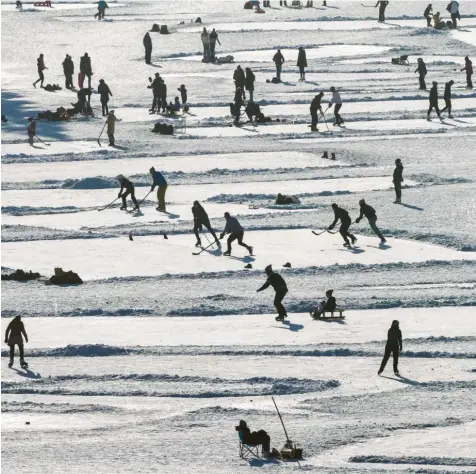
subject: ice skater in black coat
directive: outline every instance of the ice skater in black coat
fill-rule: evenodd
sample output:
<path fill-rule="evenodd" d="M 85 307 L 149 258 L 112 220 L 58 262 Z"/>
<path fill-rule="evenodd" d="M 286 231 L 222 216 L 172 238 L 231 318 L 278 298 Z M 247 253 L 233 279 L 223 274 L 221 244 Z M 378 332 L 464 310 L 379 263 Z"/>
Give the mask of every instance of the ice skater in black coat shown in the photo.
<path fill-rule="evenodd" d="M 398 365 L 399 355 L 402 350 L 402 333 L 399 327 L 399 320 L 394 320 L 388 332 L 388 336 L 384 355 L 378 374 L 379 375 L 383 372 L 392 352 L 393 354 L 393 367 L 395 375 L 399 377 Z"/>

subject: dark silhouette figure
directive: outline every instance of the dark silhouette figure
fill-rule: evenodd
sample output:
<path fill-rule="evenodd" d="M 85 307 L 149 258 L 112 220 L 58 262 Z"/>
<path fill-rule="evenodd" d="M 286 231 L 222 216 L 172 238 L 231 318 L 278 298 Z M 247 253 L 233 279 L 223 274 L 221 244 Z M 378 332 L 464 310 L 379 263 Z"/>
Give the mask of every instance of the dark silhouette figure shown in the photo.
<path fill-rule="evenodd" d="M 343 246 L 350 247 L 350 244 L 348 238 L 351 238 L 353 244 L 358 240 L 353 234 L 349 233 L 349 229 L 351 224 L 351 219 L 348 213 L 345 209 L 341 208 L 334 202 L 331 207 L 333 208 L 335 218 L 332 224 L 328 228 L 328 230 L 332 230 L 336 224 L 339 219 L 341 222 L 339 232 L 344 240 L 345 242 Z"/>
<path fill-rule="evenodd" d="M 274 272 L 271 265 L 268 265 L 265 269 L 265 271 L 268 276 L 267 280 L 264 285 L 257 290 L 257 292 L 261 292 L 271 286 L 275 289 L 275 295 L 274 304 L 279 316 L 274 319 L 282 321 L 287 317 L 287 313 L 285 308 L 282 303 L 282 302 L 288 291 L 288 289 L 285 280 L 278 274 Z"/>
<path fill-rule="evenodd" d="M 245 78 L 245 87 L 249 92 L 249 100 L 254 103 L 254 90 L 255 76 L 251 69 L 252 68 L 247 67 L 245 70 L 246 77 Z"/>
<path fill-rule="evenodd" d="M 44 59 L 44 55 L 40 54 L 37 60 L 37 67 L 39 78 L 38 80 L 33 83 L 33 85 L 36 89 L 36 85 L 39 81 L 40 83 L 40 87 L 43 88 L 44 76 L 43 72 L 45 69 L 49 69 L 45 66 Z"/>
<path fill-rule="evenodd" d="M 72 59 L 70 55 L 67 54 L 65 59 L 62 64 L 65 77 L 65 85 L 66 89 L 73 89 L 74 87 L 73 82 L 74 68 L 74 64 Z"/>
<path fill-rule="evenodd" d="M 307 67 L 307 63 L 306 52 L 303 48 L 304 47 L 300 46 L 298 54 L 297 65 L 299 69 L 300 75 L 300 81 L 305 81 L 305 68 Z"/>
<path fill-rule="evenodd" d="M 282 54 L 280 49 L 279 48 L 273 57 L 273 61 L 275 62 L 276 72 L 276 76 L 279 81 L 281 78 L 282 65 L 284 64 L 285 60 Z"/>
<path fill-rule="evenodd" d="M 196 245 L 197 247 L 201 246 L 201 241 L 199 233 L 204 225 L 213 237 L 218 247 L 222 246 L 221 245 L 210 223 L 209 218 L 206 212 L 202 206 L 198 201 L 194 201 L 192 208 L 193 217 L 194 221 L 194 226 L 193 230 L 197 239 Z"/>
<path fill-rule="evenodd" d="M 135 206 L 135 210 L 139 210 L 139 205 L 135 197 L 135 189 L 133 183 L 122 175 L 118 175 L 117 178 L 121 186 L 121 188 L 117 196 L 122 199 L 123 204 L 120 209 L 123 210 L 127 210 L 127 205 L 126 198 L 130 195 L 133 202 Z M 123 189 L 125 191 L 123 194 Z"/>
<path fill-rule="evenodd" d="M 103 79 L 100 79 L 98 87 L 98 92 L 100 95 L 100 100 L 102 107 L 102 115 L 106 117 L 109 113 L 108 106 L 109 96 L 113 97 L 112 96 L 112 94 L 108 86 Z"/>
<path fill-rule="evenodd" d="M 432 110 L 435 109 L 436 112 L 439 119 L 441 120 L 440 112 L 438 102 L 438 91 L 437 89 L 438 83 L 434 81 L 432 84 L 432 87 L 430 91 L 429 98 L 429 108 L 427 114 L 427 121 L 431 121 L 430 115 Z"/>
<path fill-rule="evenodd" d="M 143 43 L 145 50 L 145 60 L 146 64 L 151 64 L 151 60 L 152 48 L 153 48 L 152 44 L 152 40 L 149 33 L 147 32 L 144 37 L 143 39 Z"/>
<path fill-rule="evenodd" d="M 10 349 L 10 356 L 9 367 L 12 367 L 14 362 L 14 355 L 15 345 L 17 345 L 19 349 L 20 359 L 20 363 L 22 367 L 27 365 L 24 360 L 24 356 L 23 337 L 24 336 L 26 342 L 28 342 L 28 337 L 24 327 L 24 324 L 21 320 L 21 316 L 16 316 L 8 325 L 5 334 L 5 343 L 9 345 Z"/>
<path fill-rule="evenodd" d="M 473 69 L 472 62 L 469 57 L 470 56 L 466 56 L 465 59 L 465 67 L 460 70 L 462 71 L 466 71 L 467 83 L 467 88 L 472 89 L 473 87 L 472 81 Z"/>
<path fill-rule="evenodd" d="M 80 72 L 85 75 L 84 76 L 88 78 L 88 88 L 91 88 L 91 77 L 93 73 L 92 72 L 91 60 L 87 53 L 86 52 L 82 58 L 81 56 L 80 63 Z"/>
<path fill-rule="evenodd" d="M 379 375 L 383 372 L 391 354 L 393 354 L 393 369 L 396 376 L 399 376 L 398 365 L 399 355 L 402 350 L 402 335 L 401 331 L 399 327 L 399 321 L 394 320 L 388 332 L 388 336 L 384 355 L 378 374 Z"/>
<path fill-rule="evenodd" d="M 451 88 L 454 84 L 454 83 L 453 79 L 445 84 L 445 90 L 444 94 L 445 106 L 441 111 L 441 114 L 446 111 L 448 111 L 448 116 L 449 118 L 453 118 L 452 113 L 452 103 L 451 101 L 452 97 L 452 93 Z"/>
<path fill-rule="evenodd" d="M 389 1 L 385 0 L 381 1 L 378 1 L 375 7 L 379 6 L 379 18 L 378 22 L 385 22 L 385 11 L 389 3 Z"/>
<path fill-rule="evenodd" d="M 246 100 L 245 92 L 246 78 L 245 73 L 239 64 L 233 74 L 233 79 L 235 83 L 235 91 L 239 88 L 242 94 L 243 100 Z"/>
<path fill-rule="evenodd" d="M 417 62 L 418 64 L 415 73 L 418 72 L 419 74 L 419 89 L 422 90 L 426 90 L 426 87 L 425 78 L 427 74 L 427 69 L 425 64 L 422 58 L 418 58 Z"/>
<path fill-rule="evenodd" d="M 401 159 L 396 159 L 395 162 L 396 167 L 395 168 L 393 174 L 393 182 L 395 190 L 396 195 L 396 199 L 394 202 L 395 204 L 399 204 L 401 203 L 402 191 L 401 192 L 402 184 L 403 180 L 404 182 L 403 173 L 404 168 Z"/>
<path fill-rule="evenodd" d="M 433 14 L 432 4 L 430 3 L 426 8 L 424 12 L 424 17 L 426 18 L 428 27 L 431 27 L 432 14 Z"/>
<path fill-rule="evenodd" d="M 319 94 L 315 96 L 311 103 L 310 107 L 311 121 L 311 131 L 318 131 L 317 127 L 318 121 L 318 113 L 319 111 L 322 115 L 323 113 L 322 108 L 321 101 L 325 93 L 321 92 Z"/>
<path fill-rule="evenodd" d="M 219 235 L 222 240 L 226 233 L 231 233 L 227 240 L 227 251 L 223 255 L 227 256 L 231 256 L 231 245 L 233 241 L 237 240 L 239 245 L 246 248 L 251 256 L 253 253 L 253 247 L 248 245 L 243 242 L 244 233 L 244 229 L 240 224 L 236 217 L 232 217 L 229 212 L 225 212 L 224 215 L 226 222 L 223 232 Z"/>

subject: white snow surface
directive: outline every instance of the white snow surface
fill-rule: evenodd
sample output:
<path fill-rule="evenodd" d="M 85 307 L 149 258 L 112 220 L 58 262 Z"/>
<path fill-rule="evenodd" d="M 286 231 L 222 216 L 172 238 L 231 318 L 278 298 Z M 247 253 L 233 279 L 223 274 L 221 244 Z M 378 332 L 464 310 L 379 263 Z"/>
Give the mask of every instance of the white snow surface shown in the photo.
<path fill-rule="evenodd" d="M 465 86 L 464 57 L 476 58 L 476 1 L 460 1 L 461 19 L 456 30 L 433 30 L 422 16 L 428 1 L 389 2 L 386 23 L 378 23 L 376 4 L 346 0 L 314 1 L 313 8 L 282 6 L 275 0 L 263 15 L 243 8 L 244 0 L 159 2 L 150 0 L 110 1 L 104 22 L 94 19 L 95 2 L 57 0 L 50 9 L 25 2 L 21 13 L 11 1 L 2 1 L 2 112 L 9 120 L 2 124 L 2 274 L 19 268 L 41 273 L 41 279 L 26 282 L 2 281 L 2 332 L 14 316 L 22 315 L 29 340 L 24 349 L 29 369 L 20 369 L 17 352 L 13 368 L 8 368 L 8 345 L 2 347 L 2 471 L 14 473 L 175 473 L 212 474 L 306 472 L 330 474 L 452 473 L 476 471 L 476 198 L 476 95 Z M 40 120 L 34 148 L 26 142 L 27 118 L 77 101 L 76 91 L 34 89 L 37 56 L 45 54 L 45 83 L 64 85 L 62 62 L 67 53 L 75 60 L 74 85 L 83 53 L 91 55 L 94 117 L 76 116 L 60 123 Z M 238 437 L 234 428 L 242 418 L 253 430 L 266 429 L 273 447 L 281 449 L 286 438 L 270 397 L 275 397 L 290 437 L 304 448 L 304 458 L 298 462 L 238 457 Z M 217 234 L 223 230 L 225 211 L 238 217 L 254 255 L 233 241 L 231 258 L 224 255 L 227 239 L 197 255 L 191 209 L 194 199 L 202 203 Z M 238 64 L 252 69 L 256 77 L 254 99 L 272 122 L 231 126 L 230 103 L 234 98 L 233 73 Z M 191 111 L 176 118 L 149 113 L 152 97 L 148 78 L 158 73 L 164 78 L 170 102 L 185 83 Z M 390 324 L 398 319 L 404 337 L 398 377 L 393 375 L 391 357 L 382 376 L 377 375 Z M 453 118 L 426 120 L 429 87 L 437 80 L 440 110 L 446 81 L 453 80 Z M 275 321 L 274 290 L 256 291 L 266 282 L 265 267 L 270 264 L 285 280 L 289 290 L 284 299 L 288 317 L 283 323 Z M 349 212 L 357 243 L 347 250 L 339 233 L 327 233 L 334 201 Z M 108 105 L 117 117 L 114 147 L 108 147 L 101 110 L 96 85 L 102 77 L 114 93 Z M 97 212 L 118 196 L 117 174 L 131 178 L 142 212 L 122 212 L 119 199 L 105 211 Z M 231 64 L 202 63 L 201 28 L 218 31 L 217 56 L 235 56 Z M 331 287 L 345 320 L 312 320 L 309 314 Z M 156 191 L 150 193 L 150 166 L 162 171 L 168 181 L 166 213 L 156 212 Z M 365 219 L 356 224 L 361 198 L 377 210 L 377 224 L 388 241 L 382 246 Z M 79 273 L 83 285 L 45 285 L 57 266 Z M 154 23 L 168 25 L 170 35 L 150 34 L 153 42 L 152 65 L 145 65 L 142 38 Z M 317 133 L 310 130 L 309 104 L 321 90 L 327 125 L 320 118 Z M 392 174 L 397 157 L 404 163 L 403 205 L 394 204 Z M 344 127 L 333 127 L 333 109 L 327 110 L 332 85 L 342 94 Z M 177 123 L 184 117 L 187 128 L 169 136 L 150 133 L 155 122 Z M 285 58 L 280 85 L 267 82 L 276 74 L 272 57 L 279 47 Z M 417 57 L 426 60 L 428 91 L 418 90 Z M 307 51 L 306 81 L 300 81 L 296 63 L 299 45 Z M 277 193 L 298 195 L 300 205 L 275 206 Z M 410 66 L 393 65 L 390 59 L 408 54 Z M 446 2 L 433 4 L 447 20 Z M 211 235 L 203 228 L 201 243 L 207 245 Z"/>

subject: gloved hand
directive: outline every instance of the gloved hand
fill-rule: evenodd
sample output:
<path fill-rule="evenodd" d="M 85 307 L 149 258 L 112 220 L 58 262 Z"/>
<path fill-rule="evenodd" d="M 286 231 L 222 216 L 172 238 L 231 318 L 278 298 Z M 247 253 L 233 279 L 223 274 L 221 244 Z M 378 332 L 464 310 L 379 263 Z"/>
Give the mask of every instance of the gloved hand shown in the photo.
<path fill-rule="evenodd" d="M 6 339 L 5 338 L 5 343 L 8 344 L 8 340 Z"/>
<path fill-rule="evenodd" d="M 221 233 L 220 236 L 220 240 L 223 239 L 224 235 L 224 233 Z"/>
<path fill-rule="evenodd" d="M 122 197 L 121 196 L 121 192 L 118 193 L 118 198 Z"/>
<path fill-rule="evenodd" d="M 150 190 L 150 192 L 154 191 L 154 186 L 152 186 Z"/>
<path fill-rule="evenodd" d="M 333 228 L 333 226 L 332 225 L 328 227 L 328 230 L 332 230 Z"/>
<path fill-rule="evenodd" d="M 358 224 L 359 223 L 361 219 L 359 218 L 357 218 L 355 222 Z"/>

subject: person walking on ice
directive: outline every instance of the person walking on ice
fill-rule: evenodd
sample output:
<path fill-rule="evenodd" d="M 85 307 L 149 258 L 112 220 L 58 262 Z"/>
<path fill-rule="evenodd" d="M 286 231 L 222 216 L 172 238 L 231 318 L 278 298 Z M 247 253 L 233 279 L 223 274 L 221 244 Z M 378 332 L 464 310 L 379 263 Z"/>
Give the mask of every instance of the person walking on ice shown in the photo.
<path fill-rule="evenodd" d="M 330 102 L 329 103 L 328 109 L 332 107 L 334 104 L 334 111 L 335 121 L 334 126 L 339 126 L 344 123 L 344 121 L 340 115 L 339 112 L 342 107 L 342 101 L 341 97 L 339 93 L 333 85 L 330 89 L 330 90 L 333 94 Z"/>
<path fill-rule="evenodd" d="M 402 194 L 401 190 L 402 188 L 402 182 L 404 181 L 403 174 L 403 170 L 404 168 L 401 159 L 396 159 L 395 162 L 396 167 L 395 168 L 393 174 L 393 182 L 396 195 L 396 200 L 393 202 L 396 204 L 401 204 L 401 200 Z"/>
<path fill-rule="evenodd" d="M 318 113 L 319 111 L 322 115 L 324 114 L 322 110 L 321 101 L 324 94 L 325 93 L 321 92 L 319 94 L 315 96 L 311 103 L 310 107 L 311 121 L 311 131 L 318 131 L 317 127 L 318 121 Z"/>
<path fill-rule="evenodd" d="M 377 217 L 375 209 L 366 203 L 364 199 L 359 200 L 360 210 L 360 214 L 355 223 L 359 223 L 363 217 L 366 217 L 368 221 L 370 226 L 374 232 L 380 239 L 382 244 L 386 243 L 386 240 L 378 228 L 376 224 L 377 220 Z"/>
<path fill-rule="evenodd" d="M 5 343 L 9 345 L 10 351 L 10 360 L 8 365 L 10 368 L 13 366 L 14 360 L 15 345 L 17 345 L 19 349 L 20 359 L 20 364 L 22 368 L 27 368 L 28 366 L 24 359 L 24 352 L 23 335 L 26 343 L 29 339 L 25 330 L 24 324 L 21 320 L 21 316 L 16 316 L 8 325 L 5 334 Z"/>
<path fill-rule="evenodd" d="M 114 113 L 114 110 L 111 110 L 108 115 L 107 120 L 106 118 L 107 126 L 107 132 L 109 140 L 109 146 L 115 146 L 115 136 L 114 138 L 115 130 L 115 124 L 117 120 L 117 119 Z"/>
<path fill-rule="evenodd" d="M 45 66 L 44 59 L 44 55 L 40 54 L 37 60 L 37 67 L 39 78 L 38 80 L 33 83 L 33 85 L 36 89 L 36 85 L 39 81 L 40 83 L 40 87 L 43 88 L 44 76 L 43 72 L 45 69 L 49 69 Z"/>
<path fill-rule="evenodd" d="M 194 222 L 194 228 L 193 228 L 197 241 L 195 247 L 201 247 L 201 241 L 199 233 L 204 225 L 213 237 L 218 247 L 221 247 L 221 244 L 218 239 L 210 223 L 209 218 L 206 212 L 201 204 L 197 200 L 193 202 L 192 211 Z"/>
<path fill-rule="evenodd" d="M 226 233 L 231 233 L 227 240 L 227 251 L 222 255 L 230 256 L 232 251 L 231 245 L 233 241 L 237 240 L 239 245 L 246 248 L 251 256 L 253 253 L 253 247 L 248 245 L 243 242 L 244 233 L 244 229 L 240 224 L 236 217 L 232 217 L 229 212 L 225 212 L 224 215 L 226 222 L 223 232 L 219 235 L 222 240 Z"/>
<path fill-rule="evenodd" d="M 305 68 L 307 67 L 307 63 L 306 52 L 302 46 L 300 46 L 299 49 L 298 53 L 297 66 L 299 69 L 300 74 L 300 78 L 299 81 L 305 81 Z"/>
<path fill-rule="evenodd" d="M 451 101 L 452 97 L 452 93 L 451 88 L 454 84 L 454 83 L 453 79 L 445 84 L 445 90 L 444 94 L 445 106 L 441 111 L 440 115 L 441 114 L 446 111 L 448 111 L 448 116 L 449 118 L 453 118 L 452 111 L 452 103 Z"/>
<path fill-rule="evenodd" d="M 109 114 L 108 105 L 109 100 L 109 96 L 113 96 L 108 85 L 105 83 L 104 79 L 100 79 L 99 81 L 98 90 L 97 90 L 100 95 L 100 100 L 102 107 L 102 114 L 103 116 L 107 116 Z"/>
<path fill-rule="evenodd" d="M 418 58 L 417 62 L 418 64 L 417 69 L 416 67 L 415 73 L 418 72 L 419 74 L 419 90 L 426 90 L 426 87 L 425 78 L 427 74 L 427 70 L 426 65 L 423 60 L 422 58 Z"/>
<path fill-rule="evenodd" d="M 385 351 L 384 355 L 378 374 L 379 376 L 383 372 L 389 359 L 391 354 L 393 354 L 393 367 L 395 376 L 400 376 L 398 366 L 399 355 L 402 351 L 402 333 L 399 327 L 399 320 L 394 320 L 388 332 L 387 342 L 385 347 Z"/>
<path fill-rule="evenodd" d="M 29 125 L 27 129 L 28 137 L 28 142 L 30 146 L 33 146 L 33 140 L 36 135 L 37 131 L 36 132 L 37 123 L 35 119 L 31 117 L 27 120 L 29 121 Z"/>
<path fill-rule="evenodd" d="M 473 68 L 472 62 L 469 57 L 469 56 L 465 56 L 465 67 L 460 70 L 462 71 L 466 71 L 467 83 L 467 88 L 472 90 L 473 86 L 472 82 Z"/>
<path fill-rule="evenodd" d="M 157 194 L 158 204 L 156 209 L 160 212 L 166 212 L 165 194 L 167 190 L 168 184 L 165 178 L 161 172 L 157 171 L 152 166 L 149 171 L 152 177 L 153 181 L 151 188 L 152 193 L 157 185 L 158 187 Z"/>
<path fill-rule="evenodd" d="M 333 208 L 335 218 L 332 224 L 328 228 L 328 230 L 332 230 L 338 221 L 339 219 L 341 222 L 339 232 L 346 243 L 342 244 L 346 247 L 352 247 L 348 239 L 351 238 L 353 245 L 358 240 L 354 235 L 349 233 L 349 229 L 351 224 L 351 219 L 348 213 L 345 209 L 341 208 L 334 202 L 331 207 Z"/>
<path fill-rule="evenodd" d="M 149 32 L 147 32 L 144 37 L 143 39 L 143 43 L 145 50 L 145 63 L 147 64 L 151 64 L 151 56 L 153 47 L 151 38 Z"/>
<path fill-rule="evenodd" d="M 283 321 L 287 317 L 287 313 L 285 308 L 282 303 L 282 302 L 288 291 L 286 283 L 282 276 L 274 272 L 271 265 L 269 265 L 264 269 L 268 277 L 264 285 L 257 290 L 257 292 L 261 292 L 271 286 L 275 289 L 275 295 L 274 304 L 279 315 L 275 318 L 278 321 Z"/>
<path fill-rule="evenodd" d="M 279 81 L 281 80 L 281 76 L 282 66 L 284 64 L 285 60 L 283 55 L 282 54 L 280 49 L 279 48 L 273 57 L 273 60 L 275 64 L 276 70 L 276 76 Z"/>
<path fill-rule="evenodd" d="M 127 211 L 127 203 L 126 198 L 130 195 L 134 205 L 133 211 L 135 210 L 139 211 L 139 205 L 135 197 L 135 189 L 133 183 L 122 175 L 117 175 L 117 179 L 121 186 L 120 190 L 118 194 L 118 198 L 122 198 L 123 204 L 120 209 Z M 123 189 L 125 191 L 123 194 Z"/>
<path fill-rule="evenodd" d="M 438 118 L 442 121 L 438 104 L 438 91 L 437 89 L 438 83 L 434 81 L 432 84 L 432 87 L 430 91 L 429 98 L 429 108 L 427 114 L 427 121 L 431 121 L 430 115 L 433 109 L 436 111 Z"/>

